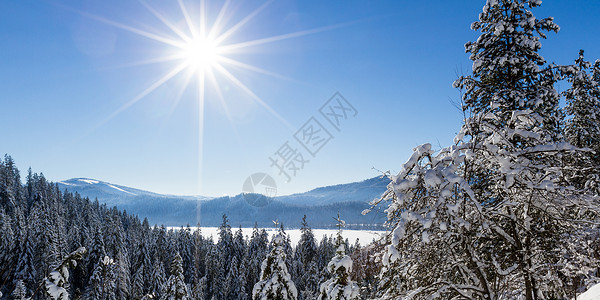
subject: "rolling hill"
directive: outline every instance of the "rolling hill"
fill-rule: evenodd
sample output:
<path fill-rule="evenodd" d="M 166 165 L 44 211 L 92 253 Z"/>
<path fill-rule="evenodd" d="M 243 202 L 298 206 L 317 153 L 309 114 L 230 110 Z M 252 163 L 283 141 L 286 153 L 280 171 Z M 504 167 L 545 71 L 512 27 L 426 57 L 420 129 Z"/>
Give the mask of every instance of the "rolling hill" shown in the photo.
<path fill-rule="evenodd" d="M 334 223 L 332 218 L 339 212 L 344 220 L 353 228 L 366 228 L 379 227 L 385 220 L 385 213 L 374 211 L 364 216 L 360 213 L 369 206 L 369 201 L 380 196 L 385 190 L 389 179 L 376 177 L 364 181 L 321 187 L 302 193 L 271 198 L 261 206 L 252 205 L 247 196 L 242 194 L 231 197 L 178 196 L 160 194 L 88 178 L 76 178 L 58 182 L 59 189 L 78 193 L 83 196 L 98 200 L 101 204 L 125 210 L 130 214 L 136 214 L 142 218 L 146 217 L 151 224 L 163 224 L 167 226 L 197 225 L 206 226 L 217 226 L 221 223 L 223 214 L 227 214 L 232 226 L 250 227 L 256 223 L 262 227 L 272 226 L 272 220 L 277 219 L 289 227 L 298 227 L 303 215 L 307 214 L 310 225 L 316 228 L 331 228 Z"/>

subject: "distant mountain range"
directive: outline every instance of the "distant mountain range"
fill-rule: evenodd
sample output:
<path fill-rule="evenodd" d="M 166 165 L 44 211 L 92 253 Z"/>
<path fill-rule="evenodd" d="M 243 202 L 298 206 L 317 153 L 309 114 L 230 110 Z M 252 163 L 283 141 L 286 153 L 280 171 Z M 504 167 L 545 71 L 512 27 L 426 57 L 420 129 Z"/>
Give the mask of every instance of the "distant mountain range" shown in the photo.
<path fill-rule="evenodd" d="M 151 224 L 163 224 L 167 226 L 197 225 L 206 226 L 218 226 L 222 221 L 222 215 L 226 213 L 232 226 L 250 227 L 256 223 L 262 227 L 270 227 L 276 218 L 287 227 L 299 227 L 302 216 L 306 213 L 309 224 L 314 228 L 331 228 L 335 223 L 332 217 L 336 216 L 339 210 L 341 216 L 351 228 L 379 228 L 385 220 L 385 214 L 381 211 L 374 211 L 364 216 L 360 213 L 365 209 L 370 207 L 368 203 L 382 194 L 390 180 L 386 178 L 375 177 L 363 181 L 317 188 L 303 193 L 270 198 L 260 206 L 252 205 L 251 195 L 238 195 L 231 197 L 221 197 L 185 196 L 165 195 L 87 178 L 76 178 L 63 181 L 57 183 L 60 189 L 78 193 L 93 200 L 97 199 L 102 204 L 124 210 L 129 214 L 135 214 L 142 218 L 146 217 Z"/>

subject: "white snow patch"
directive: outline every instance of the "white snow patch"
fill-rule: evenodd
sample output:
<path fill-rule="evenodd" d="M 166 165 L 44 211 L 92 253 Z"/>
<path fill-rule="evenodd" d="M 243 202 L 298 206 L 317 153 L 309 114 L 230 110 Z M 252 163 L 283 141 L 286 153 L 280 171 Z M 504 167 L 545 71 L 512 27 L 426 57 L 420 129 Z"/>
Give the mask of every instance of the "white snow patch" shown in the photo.
<path fill-rule="evenodd" d="M 577 300 L 595 300 L 600 299 L 600 284 L 597 284 L 593 286 L 585 292 L 581 294 L 576 297 Z"/>
<path fill-rule="evenodd" d="M 137 196 L 137 194 L 127 191 L 113 185 L 109 184 L 107 184 L 108 186 L 117 190 L 123 192 L 136 196 Z"/>
<path fill-rule="evenodd" d="M 387 231 L 365 230 L 354 230 L 344 229 L 342 232 L 342 236 L 345 240 L 347 238 L 349 243 L 352 245 L 358 240 L 360 245 L 364 246 L 368 245 L 374 241 L 379 239 L 385 235 Z M 321 241 L 324 236 L 335 237 L 337 233 L 337 229 L 311 229 L 317 241 Z M 214 239 L 218 239 L 218 227 L 191 227 L 192 231 L 199 229 L 204 237 L 208 237 L 212 236 Z M 288 229 L 284 231 L 290 238 L 292 245 L 297 245 L 301 237 L 301 233 L 300 229 Z M 271 228 L 265 228 L 268 234 L 270 239 L 279 232 L 277 229 Z M 253 228 L 242 228 L 242 232 L 244 236 L 248 237 L 252 236 Z M 168 227 L 167 229 L 179 230 L 182 227 Z M 232 227 L 234 233 L 240 228 Z"/>
<path fill-rule="evenodd" d="M 352 267 L 353 263 L 350 257 L 351 256 L 345 255 L 341 256 L 337 255 L 332 258 L 332 259 L 328 264 L 328 269 L 329 269 L 331 273 L 333 273 L 338 269 L 343 266 L 348 273 L 352 271 Z M 341 247 L 344 247 L 342 243 Z"/>
<path fill-rule="evenodd" d="M 88 184 L 98 184 L 99 182 L 99 181 L 87 179 L 79 179 L 77 180 Z"/>

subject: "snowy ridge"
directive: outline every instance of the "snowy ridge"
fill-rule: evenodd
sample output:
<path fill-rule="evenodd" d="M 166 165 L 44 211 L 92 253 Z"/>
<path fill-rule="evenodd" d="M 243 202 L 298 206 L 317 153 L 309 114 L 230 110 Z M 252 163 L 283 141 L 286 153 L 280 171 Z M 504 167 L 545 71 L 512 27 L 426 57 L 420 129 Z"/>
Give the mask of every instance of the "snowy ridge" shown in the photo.
<path fill-rule="evenodd" d="M 78 179 L 79 181 L 89 184 L 96 184 L 100 183 L 100 182 L 96 180 L 84 179 Z"/>
<path fill-rule="evenodd" d="M 107 185 L 119 191 L 120 191 L 136 196 L 138 195 L 131 192 L 126 191 L 113 185 L 109 184 Z"/>
<path fill-rule="evenodd" d="M 380 196 L 386 189 L 389 179 L 378 177 L 358 182 L 320 187 L 304 193 L 275 197 L 264 207 L 253 206 L 241 195 L 230 197 L 179 196 L 159 194 L 90 178 L 76 178 L 58 182 L 59 189 L 77 193 L 92 200 L 97 199 L 102 204 L 124 210 L 129 214 L 135 214 L 142 218 L 147 217 L 151 224 L 163 224 L 169 226 L 196 225 L 207 226 L 218 226 L 221 222 L 221 216 L 227 213 L 234 226 L 253 227 L 256 221 L 262 227 L 269 227 L 272 219 L 279 219 L 288 227 L 298 227 L 303 215 L 309 215 L 314 228 L 328 228 L 332 227 L 331 217 L 340 211 L 354 228 L 367 229 L 381 229 L 380 225 L 363 227 L 359 224 L 382 224 L 386 215 L 380 212 L 362 216 L 361 211 L 369 207 L 370 201 Z"/>

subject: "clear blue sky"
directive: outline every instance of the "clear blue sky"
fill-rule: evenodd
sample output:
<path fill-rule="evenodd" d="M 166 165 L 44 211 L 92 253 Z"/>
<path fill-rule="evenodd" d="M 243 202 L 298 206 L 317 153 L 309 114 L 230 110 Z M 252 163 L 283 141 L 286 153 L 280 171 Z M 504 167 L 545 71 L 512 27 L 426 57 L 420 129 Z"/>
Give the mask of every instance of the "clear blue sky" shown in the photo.
<path fill-rule="evenodd" d="M 216 76 L 227 110 L 223 106 L 214 87 L 207 83 L 205 95 L 203 142 L 199 153 L 198 92 L 194 84 L 181 92 L 185 76 L 179 74 L 119 113 L 114 114 L 173 68 L 177 63 L 135 64 L 174 52 L 173 47 L 125 29 L 132 28 L 157 35 L 177 36 L 139 1 L 38 1 L 24 0 L 0 2 L 0 129 L 0 152 L 11 154 L 23 172 L 29 167 L 54 181 L 78 177 L 88 177 L 161 193 L 216 195 L 240 193 L 245 178 L 256 172 L 269 172 L 277 182 L 279 195 L 300 192 L 320 186 L 361 180 L 378 175 L 371 167 L 397 172 L 415 145 L 427 142 L 443 146 L 448 145 L 459 128 L 462 115 L 451 103 L 458 99 L 458 91 L 450 87 L 457 74 L 470 72 L 471 65 L 462 45 L 478 36 L 470 28 L 485 1 L 273 1 L 225 40 L 223 44 L 232 44 L 326 27 L 322 31 L 240 49 L 228 57 L 267 71 L 263 73 L 232 65 L 223 66 L 286 122 L 280 120 L 225 76 Z M 542 54 L 548 59 L 563 64 L 572 62 L 581 47 L 590 59 L 600 58 L 600 1 L 553 1 L 547 0 L 534 12 L 537 17 L 554 16 L 562 31 L 543 42 Z M 313 158 L 294 138 L 294 132 L 312 117 L 326 127 L 333 137 Z M 310 160 L 288 183 L 271 164 L 269 159 L 286 141 Z M 317 111 L 337 90 L 354 106 L 358 114 L 343 121 L 338 132 Z M 187 28 L 177 1 L 146 1 L 148 5 L 182 31 Z M 264 3 L 259 1 L 232 2 L 224 15 L 224 29 L 230 28 Z M 209 25 L 216 17 L 224 2 L 206 1 L 206 15 Z M 199 2 L 183 0 L 192 20 L 198 19 Z"/>

